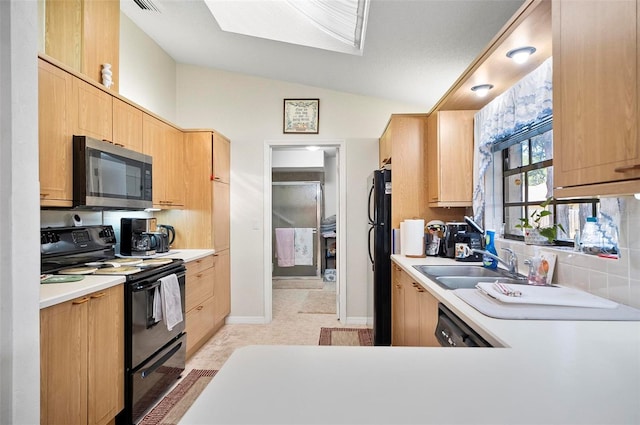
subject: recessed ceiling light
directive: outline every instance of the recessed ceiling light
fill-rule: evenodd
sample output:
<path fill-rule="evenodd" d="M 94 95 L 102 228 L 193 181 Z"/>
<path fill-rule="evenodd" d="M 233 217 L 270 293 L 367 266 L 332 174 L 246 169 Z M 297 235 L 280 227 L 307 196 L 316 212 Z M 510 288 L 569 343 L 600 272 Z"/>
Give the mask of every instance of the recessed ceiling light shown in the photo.
<path fill-rule="evenodd" d="M 485 97 L 488 93 L 494 86 L 490 84 L 482 84 L 480 85 L 474 86 L 470 89 L 475 92 L 478 97 Z"/>
<path fill-rule="evenodd" d="M 529 46 L 525 47 L 514 49 L 507 52 L 506 56 L 512 59 L 519 64 L 525 63 L 528 59 L 536 50 L 536 48 Z"/>
<path fill-rule="evenodd" d="M 319 147 L 317 146 L 307 146 L 306 149 L 310 151 L 315 151 L 319 150 Z"/>

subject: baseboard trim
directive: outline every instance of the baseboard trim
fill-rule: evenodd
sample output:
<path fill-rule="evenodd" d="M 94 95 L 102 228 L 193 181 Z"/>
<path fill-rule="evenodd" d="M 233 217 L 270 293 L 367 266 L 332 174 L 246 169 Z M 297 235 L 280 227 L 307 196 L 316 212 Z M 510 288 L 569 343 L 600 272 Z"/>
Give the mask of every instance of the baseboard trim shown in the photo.
<path fill-rule="evenodd" d="M 227 316 L 225 323 L 228 324 L 265 324 L 267 323 L 264 316 Z"/>
<path fill-rule="evenodd" d="M 344 323 L 345 325 L 354 326 L 363 326 L 370 325 L 371 322 L 368 317 L 347 317 Z"/>

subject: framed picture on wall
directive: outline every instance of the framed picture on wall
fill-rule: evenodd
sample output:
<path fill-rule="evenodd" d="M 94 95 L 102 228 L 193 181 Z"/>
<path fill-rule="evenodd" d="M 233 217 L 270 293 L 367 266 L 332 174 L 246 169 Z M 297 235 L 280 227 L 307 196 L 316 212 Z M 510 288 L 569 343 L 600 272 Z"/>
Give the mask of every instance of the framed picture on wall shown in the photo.
<path fill-rule="evenodd" d="M 319 99 L 284 99 L 283 129 L 283 133 L 296 134 L 318 134 L 319 130 Z"/>

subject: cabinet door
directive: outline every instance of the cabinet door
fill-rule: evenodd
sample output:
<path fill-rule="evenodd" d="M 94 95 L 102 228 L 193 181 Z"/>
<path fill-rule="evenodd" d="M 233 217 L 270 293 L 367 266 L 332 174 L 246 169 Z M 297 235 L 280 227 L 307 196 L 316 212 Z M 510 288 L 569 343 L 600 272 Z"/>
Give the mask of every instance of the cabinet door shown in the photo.
<path fill-rule="evenodd" d="M 392 151 L 391 144 L 391 134 L 390 136 L 391 131 L 389 129 L 385 131 L 379 141 L 379 164 L 382 168 L 391 158 Z"/>
<path fill-rule="evenodd" d="M 184 157 L 184 138 L 182 132 L 170 126 L 166 126 L 168 151 L 170 152 L 170 156 L 166 157 L 168 173 L 166 184 L 167 188 L 166 196 L 168 201 L 172 207 L 183 207 L 185 203 L 185 180 Z"/>
<path fill-rule="evenodd" d="M 428 119 L 427 142 L 427 166 L 429 194 L 429 205 L 437 207 L 453 207 L 470 206 L 472 202 L 473 172 L 473 123 L 475 111 L 440 111 L 432 114 Z"/>
<path fill-rule="evenodd" d="M 74 134 L 90 136 L 99 140 L 105 140 L 112 141 L 113 113 L 112 96 L 88 83 L 77 78 L 73 78 L 73 85 L 74 95 L 77 102 L 77 112 L 76 129 Z"/>
<path fill-rule="evenodd" d="M 225 183 L 214 181 L 213 188 L 213 221 L 214 243 L 214 247 L 216 251 L 221 251 L 230 248 L 230 232 L 229 185 Z"/>
<path fill-rule="evenodd" d="M 74 77 L 54 66 L 40 59 L 38 63 L 39 131 L 39 157 L 40 197 L 42 206 L 50 206 L 71 207 L 73 195 L 72 188 L 72 141 L 76 103 L 73 102 L 72 81 Z"/>
<path fill-rule="evenodd" d="M 399 266 L 393 264 L 392 267 L 392 346 L 404 346 L 404 294 L 403 287 L 401 283 L 400 277 L 403 272 Z"/>
<path fill-rule="evenodd" d="M 229 183 L 230 179 L 230 144 L 229 140 L 214 132 L 213 137 L 214 175 L 214 180 Z"/>
<path fill-rule="evenodd" d="M 153 205 L 161 208 L 166 205 L 166 196 L 167 176 L 168 170 L 166 164 L 166 159 L 168 147 L 166 139 L 165 124 L 161 121 L 143 112 L 143 153 L 152 156 L 153 162 L 153 185 L 152 189 Z"/>
<path fill-rule="evenodd" d="M 147 114 L 143 114 L 143 153 L 153 156 L 153 205 L 162 208 L 180 207 L 184 206 L 184 149 L 184 139 L 180 131 L 165 123 Z"/>
<path fill-rule="evenodd" d="M 124 288 L 122 284 L 108 289 L 94 293 L 89 296 L 88 311 L 88 424 L 108 424 L 124 407 Z"/>
<path fill-rule="evenodd" d="M 440 345 L 436 338 L 435 333 L 438 317 L 438 300 L 423 288 L 419 288 L 418 292 L 419 314 L 419 346 L 436 347 L 440 346 Z"/>
<path fill-rule="evenodd" d="M 400 223 L 403 219 L 425 217 L 427 205 L 426 164 L 426 148 L 425 144 L 426 120 L 425 116 L 392 116 L 391 128 L 392 146 L 393 166 L 392 228 L 400 228 Z"/>
<path fill-rule="evenodd" d="M 109 63 L 111 67 L 113 84 L 110 89 L 118 93 L 119 73 L 120 16 L 120 2 L 116 0 L 103 0 L 99 1 L 89 0 L 83 0 L 83 23 L 82 73 L 98 83 L 102 83 L 102 64 Z"/>
<path fill-rule="evenodd" d="M 87 324 L 89 296 L 78 299 L 49 307 L 40 311 L 41 401 L 41 424 L 87 424 Z"/>
<path fill-rule="evenodd" d="M 212 255 L 207 257 L 187 263 L 186 294 L 185 307 L 186 311 L 193 309 L 207 299 L 213 297 L 214 293 L 214 259 Z"/>
<path fill-rule="evenodd" d="M 571 192 L 572 196 L 598 194 L 598 186 L 590 188 L 586 185 L 634 179 L 640 179 L 640 142 L 638 136 L 638 61 L 639 39 L 637 1 L 554 1 L 552 13 L 553 21 L 553 35 L 554 137 L 554 187 L 584 186 L 579 190 Z M 640 184 L 635 183 L 635 189 L 640 189 Z"/>
<path fill-rule="evenodd" d="M 220 252 L 216 252 L 214 270 L 215 268 L 214 291 L 215 313 L 215 323 L 217 324 L 222 321 L 230 312 L 230 250 L 228 249 Z"/>
<path fill-rule="evenodd" d="M 403 288 L 404 296 L 404 346 L 419 346 L 420 326 L 419 304 L 418 295 L 419 285 L 415 282 L 412 281 L 408 274 L 403 273 L 401 279 L 401 284 Z"/>
<path fill-rule="evenodd" d="M 200 303 L 193 309 L 186 313 L 187 333 L 187 357 L 191 357 L 202 344 L 205 337 L 212 334 L 214 325 L 214 315 L 215 313 L 214 298 L 208 298 L 208 299 Z"/>
<path fill-rule="evenodd" d="M 143 112 L 137 108 L 117 98 L 113 98 L 113 142 L 117 145 L 138 152 L 143 152 L 142 141 Z"/>

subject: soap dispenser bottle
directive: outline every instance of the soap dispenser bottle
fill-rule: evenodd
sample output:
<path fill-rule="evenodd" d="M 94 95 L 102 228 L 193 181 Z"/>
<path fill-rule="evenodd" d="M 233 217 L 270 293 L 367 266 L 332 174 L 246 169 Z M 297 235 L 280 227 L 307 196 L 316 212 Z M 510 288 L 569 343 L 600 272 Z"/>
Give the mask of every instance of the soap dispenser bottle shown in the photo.
<path fill-rule="evenodd" d="M 495 247 L 495 240 L 494 242 L 495 234 L 495 230 L 485 230 L 485 250 L 493 255 L 497 256 L 497 251 Z M 496 269 L 498 265 L 498 261 L 497 260 L 486 255 L 483 255 L 483 266 L 492 269 Z"/>

